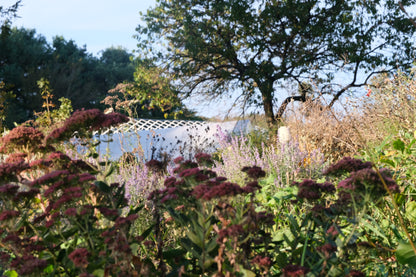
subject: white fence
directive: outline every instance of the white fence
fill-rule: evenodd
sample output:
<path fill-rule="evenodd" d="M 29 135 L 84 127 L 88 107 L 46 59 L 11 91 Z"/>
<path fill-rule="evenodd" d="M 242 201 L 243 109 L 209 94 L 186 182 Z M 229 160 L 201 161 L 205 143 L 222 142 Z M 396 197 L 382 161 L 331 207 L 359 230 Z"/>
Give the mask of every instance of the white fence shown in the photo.
<path fill-rule="evenodd" d="M 107 154 L 110 159 L 115 160 L 121 157 L 124 152 L 130 152 L 139 155 L 143 155 L 146 160 L 157 158 L 164 152 L 174 158 L 178 156 L 182 156 L 186 158 L 191 158 L 195 153 L 201 151 L 211 153 L 215 151 L 218 145 L 218 128 L 225 133 L 245 133 L 251 130 L 251 125 L 249 120 L 222 122 L 190 121 L 182 120 L 162 120 L 140 119 L 132 119 L 128 122 L 120 125 L 116 128 L 112 128 L 96 135 L 105 143 L 101 143 L 98 148 L 101 154 Z"/>

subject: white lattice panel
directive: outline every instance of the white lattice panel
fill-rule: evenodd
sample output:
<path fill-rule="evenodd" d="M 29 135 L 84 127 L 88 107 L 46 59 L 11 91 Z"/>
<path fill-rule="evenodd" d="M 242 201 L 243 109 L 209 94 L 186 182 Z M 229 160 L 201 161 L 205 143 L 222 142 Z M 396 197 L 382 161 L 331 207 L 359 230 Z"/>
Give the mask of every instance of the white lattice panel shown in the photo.
<path fill-rule="evenodd" d="M 101 134 L 116 133 L 132 132 L 136 132 L 146 130 L 155 130 L 173 128 L 177 127 L 190 126 L 188 127 L 195 126 L 202 126 L 206 124 L 206 122 L 202 121 L 177 120 L 164 120 L 142 119 L 136 119 L 130 118 L 130 121 L 120 125 L 117 127 L 113 127 L 102 132 Z"/>

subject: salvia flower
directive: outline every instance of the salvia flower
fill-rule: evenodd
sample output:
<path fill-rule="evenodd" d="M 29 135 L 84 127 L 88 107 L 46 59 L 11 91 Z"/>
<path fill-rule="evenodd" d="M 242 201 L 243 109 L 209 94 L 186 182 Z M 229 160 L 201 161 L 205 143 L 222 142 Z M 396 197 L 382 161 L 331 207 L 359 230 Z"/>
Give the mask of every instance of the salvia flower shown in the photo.
<path fill-rule="evenodd" d="M 46 174 L 35 180 L 31 183 L 31 186 L 40 185 L 53 182 L 64 177 L 65 176 L 69 175 L 71 173 L 67 170 L 57 170 L 50 173 Z"/>
<path fill-rule="evenodd" d="M 13 201 L 17 202 L 21 202 L 23 200 L 27 199 L 31 199 L 40 193 L 40 190 L 36 188 L 31 188 L 31 189 L 23 191 L 19 191 L 13 198 Z"/>
<path fill-rule="evenodd" d="M 65 210 L 64 214 L 68 216 L 76 216 L 77 214 L 77 209 L 73 207 L 70 208 L 66 209 L 68 210 Z"/>
<path fill-rule="evenodd" d="M 17 185 L 10 184 L 6 184 L 4 185 L 0 185 L 0 194 L 10 196 L 14 196 L 17 192 L 19 190 L 19 186 Z"/>

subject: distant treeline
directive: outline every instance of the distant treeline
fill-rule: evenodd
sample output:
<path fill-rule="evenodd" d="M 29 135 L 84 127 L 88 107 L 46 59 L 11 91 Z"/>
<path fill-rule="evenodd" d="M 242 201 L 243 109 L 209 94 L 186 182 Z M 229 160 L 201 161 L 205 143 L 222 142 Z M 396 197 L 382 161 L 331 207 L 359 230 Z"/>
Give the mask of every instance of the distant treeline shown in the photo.
<path fill-rule="evenodd" d="M 87 52 L 86 48 L 77 46 L 73 40 L 67 40 L 57 35 L 50 45 L 44 36 L 37 34 L 34 29 L 12 28 L 6 24 L 2 28 L 0 35 L 0 82 L 3 82 L 2 106 L 5 110 L 4 126 L 11 128 L 14 122 L 19 123 L 23 122 L 34 117 L 34 113 L 42 110 L 43 100 L 37 82 L 42 78 L 49 80 L 54 102 L 58 104 L 58 99 L 64 97 L 71 100 L 74 110 L 84 108 L 105 108 L 101 102 L 105 97 L 109 89 L 113 88 L 119 83 L 133 81 L 133 75 L 135 68 L 131 53 L 122 48 L 109 48 L 102 51 L 100 57 L 96 57 Z M 5 91 L 12 92 L 6 95 Z"/>

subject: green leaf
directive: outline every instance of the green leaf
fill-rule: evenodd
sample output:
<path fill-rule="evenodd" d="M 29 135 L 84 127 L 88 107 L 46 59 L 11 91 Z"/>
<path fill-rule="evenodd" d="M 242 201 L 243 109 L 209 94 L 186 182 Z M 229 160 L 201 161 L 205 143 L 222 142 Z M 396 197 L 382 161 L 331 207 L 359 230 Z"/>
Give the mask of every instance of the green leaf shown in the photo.
<path fill-rule="evenodd" d="M 182 256 L 187 253 L 186 252 L 184 249 L 169 249 L 171 250 L 164 251 L 163 254 L 164 258 L 168 259 L 172 259 L 177 258 Z"/>
<path fill-rule="evenodd" d="M 192 232 L 188 232 L 187 235 L 188 238 L 195 244 L 202 248 L 203 244 L 203 240 L 200 240 L 202 239 L 198 236 L 199 235 Z"/>
<path fill-rule="evenodd" d="M 103 269 L 96 269 L 96 271 L 95 269 L 93 273 L 92 273 L 94 276 L 101 277 L 105 276 L 105 273 Z"/>
<path fill-rule="evenodd" d="M 416 267 L 416 255 L 410 243 L 402 242 L 401 243 L 400 242 L 396 251 L 396 255 L 397 261 L 401 264 L 406 265 L 406 264 L 412 267 Z"/>
<path fill-rule="evenodd" d="M 149 228 L 142 233 L 141 236 L 143 239 L 147 238 L 148 235 L 152 232 L 154 227 L 155 227 L 156 224 L 152 224 Z"/>
<path fill-rule="evenodd" d="M 111 191 L 111 187 L 106 184 L 105 182 L 101 181 L 95 181 L 94 184 L 96 186 L 103 192 L 106 193 L 110 193 Z"/>
<path fill-rule="evenodd" d="M 54 266 L 51 264 L 49 264 L 44 270 L 45 273 L 52 273 L 54 270 Z"/>
<path fill-rule="evenodd" d="M 288 263 L 288 258 L 286 254 L 287 253 L 279 253 L 279 254 L 276 258 L 276 264 L 281 268 L 285 267 Z"/>
<path fill-rule="evenodd" d="M 256 275 L 255 273 L 247 269 L 244 269 L 240 264 L 240 271 L 243 277 L 255 277 Z"/>
<path fill-rule="evenodd" d="M 380 161 L 382 163 L 390 165 L 390 166 L 395 167 L 395 162 L 393 160 L 386 158 L 381 158 Z"/>
<path fill-rule="evenodd" d="M 4 273 L 5 276 L 10 277 L 18 277 L 18 273 L 16 271 L 12 270 L 6 270 Z"/>
<path fill-rule="evenodd" d="M 398 150 L 402 152 L 405 150 L 405 143 L 400 139 L 398 139 L 394 141 L 393 144 L 393 148 L 396 150 Z"/>
<path fill-rule="evenodd" d="M 112 163 L 111 165 L 110 163 L 110 165 L 105 172 L 105 175 L 104 175 L 106 179 L 108 177 L 114 172 L 115 168 Z"/>
<path fill-rule="evenodd" d="M 206 251 L 209 253 L 215 249 L 218 245 L 216 241 L 216 237 L 210 241 L 206 246 Z"/>
<path fill-rule="evenodd" d="M 195 257 L 198 258 L 201 256 L 201 249 L 191 241 L 187 238 L 182 238 L 181 241 L 182 246 L 190 253 Z"/>

